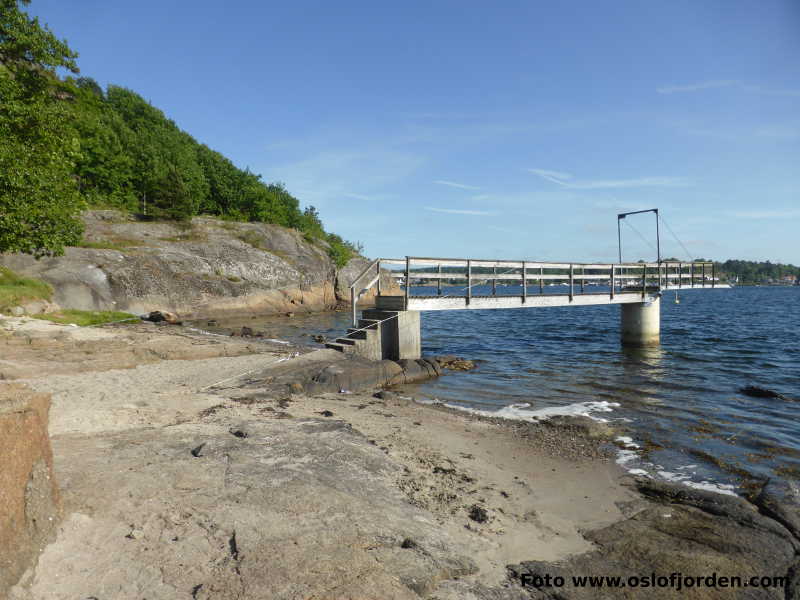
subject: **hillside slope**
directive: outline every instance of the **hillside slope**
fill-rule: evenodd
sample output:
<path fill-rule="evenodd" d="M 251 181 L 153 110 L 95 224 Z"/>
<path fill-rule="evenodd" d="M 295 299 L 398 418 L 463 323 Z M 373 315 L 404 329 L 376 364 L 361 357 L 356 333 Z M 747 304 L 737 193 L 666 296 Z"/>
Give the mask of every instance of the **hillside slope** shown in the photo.
<path fill-rule="evenodd" d="M 310 242 L 298 231 L 273 224 L 232 222 L 197 216 L 188 223 L 137 221 L 121 212 L 104 210 L 83 213 L 86 229 L 83 247 L 69 247 L 64 256 L 37 260 L 27 254 L 0 255 L 0 264 L 26 276 L 39 277 L 54 287 L 54 299 L 61 307 L 89 310 L 120 310 L 137 313 L 153 310 L 169 310 L 185 316 L 200 316 L 230 312 L 304 312 L 330 310 L 337 305 L 337 275 L 339 295 L 343 297 L 352 280 L 368 262 L 363 258 L 354 258 L 339 272 L 329 256 L 324 242 Z"/>

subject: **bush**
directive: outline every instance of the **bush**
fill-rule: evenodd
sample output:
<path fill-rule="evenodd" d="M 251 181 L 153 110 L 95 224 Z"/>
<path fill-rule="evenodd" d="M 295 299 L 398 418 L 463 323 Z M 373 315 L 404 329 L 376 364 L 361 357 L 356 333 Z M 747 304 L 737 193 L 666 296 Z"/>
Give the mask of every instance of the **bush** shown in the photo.
<path fill-rule="evenodd" d="M 37 279 L 22 277 L 7 268 L 0 267 L 0 312 L 6 312 L 11 308 L 27 301 L 40 299 L 51 300 L 53 291 L 52 287 L 47 283 Z"/>

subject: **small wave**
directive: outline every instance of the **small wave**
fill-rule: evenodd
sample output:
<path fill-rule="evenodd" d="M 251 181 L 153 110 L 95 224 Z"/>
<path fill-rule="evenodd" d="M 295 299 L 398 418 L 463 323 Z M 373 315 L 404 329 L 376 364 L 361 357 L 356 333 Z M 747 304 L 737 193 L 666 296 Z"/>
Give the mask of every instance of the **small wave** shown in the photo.
<path fill-rule="evenodd" d="M 592 413 L 601 413 L 612 412 L 614 408 L 619 407 L 618 403 L 603 401 L 590 401 L 560 406 L 556 406 L 537 409 L 531 409 L 529 403 L 512 404 L 495 411 L 480 410 L 451 403 L 444 403 L 447 407 L 482 416 L 535 422 L 558 416 L 584 416 L 602 422 L 607 420 L 596 416 Z"/>
<path fill-rule="evenodd" d="M 692 488 L 726 495 L 737 496 L 734 490 L 735 486 L 728 484 L 715 483 L 707 481 L 697 482 L 690 481 L 682 481 L 682 484 Z"/>

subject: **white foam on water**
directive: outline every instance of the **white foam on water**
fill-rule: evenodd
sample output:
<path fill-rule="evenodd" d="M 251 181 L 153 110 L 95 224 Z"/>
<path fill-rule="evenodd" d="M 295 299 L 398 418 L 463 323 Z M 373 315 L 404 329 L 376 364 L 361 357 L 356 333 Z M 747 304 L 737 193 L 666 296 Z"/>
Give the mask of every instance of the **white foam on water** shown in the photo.
<path fill-rule="evenodd" d="M 631 437 L 625 436 L 617 436 L 615 440 L 625 445 L 625 449 L 638 449 L 642 447 L 635 443 Z"/>
<path fill-rule="evenodd" d="M 630 469 L 629 468 L 628 473 L 635 475 L 639 475 L 647 477 L 651 477 L 650 473 L 643 469 L 634 468 L 636 469 Z"/>
<path fill-rule="evenodd" d="M 620 465 L 624 465 L 633 460 L 638 459 L 638 453 L 634 450 L 618 450 L 617 456 L 616 463 Z"/>
<path fill-rule="evenodd" d="M 690 476 L 686 474 L 670 472 L 668 471 L 658 470 L 658 475 L 665 480 L 671 482 L 675 482 L 682 481 L 690 479 Z"/>
<path fill-rule="evenodd" d="M 558 416 L 585 416 L 601 422 L 606 422 L 606 420 L 595 416 L 593 413 L 599 413 L 612 412 L 614 408 L 620 406 L 618 403 L 603 401 L 591 401 L 561 406 L 532 409 L 529 403 L 512 404 L 495 411 L 481 410 L 448 403 L 444 404 L 448 407 L 482 416 L 536 422 Z"/>
<path fill-rule="evenodd" d="M 682 481 L 683 485 L 696 489 L 704 490 L 726 495 L 736 496 L 737 494 L 734 492 L 735 486 L 728 484 L 715 483 L 704 480 L 703 482 Z"/>
<path fill-rule="evenodd" d="M 438 398 L 417 397 L 413 400 L 419 404 L 428 405 L 433 405 L 441 403 Z"/>

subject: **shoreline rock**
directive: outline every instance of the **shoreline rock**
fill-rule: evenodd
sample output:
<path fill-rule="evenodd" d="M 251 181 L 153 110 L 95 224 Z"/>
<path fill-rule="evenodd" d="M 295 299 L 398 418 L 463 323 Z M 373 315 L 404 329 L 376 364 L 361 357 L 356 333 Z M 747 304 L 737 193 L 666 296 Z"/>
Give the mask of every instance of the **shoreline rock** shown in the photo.
<path fill-rule="evenodd" d="M 228 222 L 208 217 L 194 217 L 189 224 L 137 221 L 117 211 L 93 210 L 84 213 L 87 247 L 68 247 L 62 257 L 45 257 L 39 260 L 24 254 L 7 254 L 0 256 L 0 264 L 22 275 L 39 278 L 53 286 L 55 303 L 64 308 L 87 310 L 115 310 L 141 314 L 156 310 L 166 310 L 190 318 L 198 316 L 245 313 L 280 314 L 334 310 L 340 302 L 349 302 L 349 286 L 369 260 L 356 256 L 338 271 L 323 245 L 307 241 L 301 232 L 270 224 Z M 50 306 L 37 304 L 25 310 L 32 312 L 51 311 Z M 386 275 L 383 288 L 388 291 L 397 285 Z M 368 305 L 371 296 L 366 295 L 359 304 Z"/>

